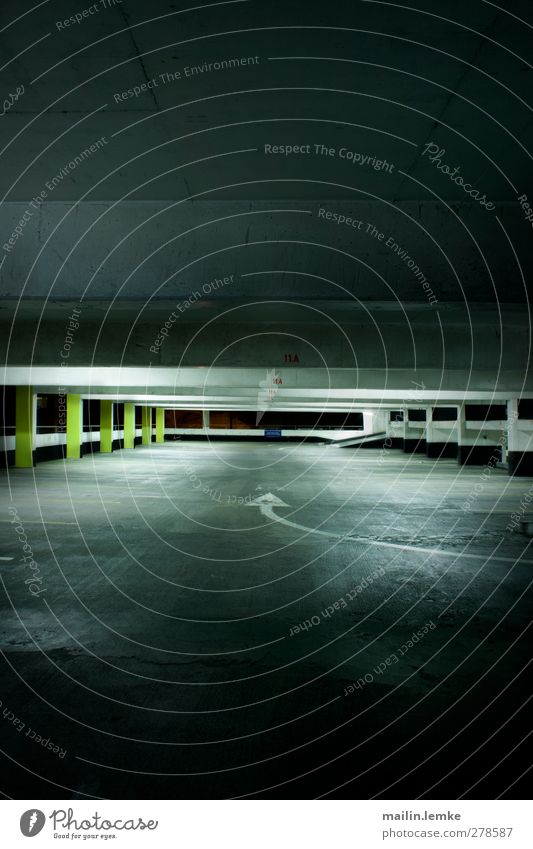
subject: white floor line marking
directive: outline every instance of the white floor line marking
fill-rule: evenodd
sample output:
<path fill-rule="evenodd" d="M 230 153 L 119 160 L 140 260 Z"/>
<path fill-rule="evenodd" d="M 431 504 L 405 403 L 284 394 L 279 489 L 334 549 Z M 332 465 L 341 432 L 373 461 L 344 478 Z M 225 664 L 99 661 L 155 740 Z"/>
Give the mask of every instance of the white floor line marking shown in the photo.
<path fill-rule="evenodd" d="M 25 518 L 24 522 L 25 524 L 52 525 L 70 525 L 78 527 L 79 523 L 75 522 L 48 521 L 44 520 L 26 520 Z M 11 522 L 11 520 L 0 520 L 0 522 Z"/>
<path fill-rule="evenodd" d="M 267 518 L 292 528 L 311 534 L 317 534 L 343 541 L 351 541 L 374 546 L 432 554 L 459 559 L 463 557 L 486 561 L 492 560 L 515 563 L 520 559 L 519 555 L 514 558 L 504 557 L 490 554 L 484 555 L 449 551 L 437 548 L 429 548 L 391 543 L 348 534 L 341 534 L 310 528 L 283 518 L 276 514 L 273 509 L 274 506 L 289 506 L 270 493 L 269 493 L 250 502 L 245 506 L 259 507 L 261 513 Z M 533 560 L 519 560 L 522 564 L 533 565 Z"/>
<path fill-rule="evenodd" d="M 14 557 L 0 556 L 0 561 L 10 561 L 14 560 Z"/>
<path fill-rule="evenodd" d="M 169 495 L 139 495 L 133 492 L 132 491 L 131 495 L 133 499 L 169 499 L 172 497 Z M 114 503 L 125 503 L 123 502 L 111 502 Z"/>
<path fill-rule="evenodd" d="M 107 503 L 105 504 L 113 503 L 118 504 L 123 502 L 116 500 L 109 500 L 105 498 L 98 498 L 96 494 L 86 496 L 82 499 L 76 499 L 71 501 L 67 496 L 65 499 L 56 499 L 46 498 L 46 504 L 61 504 L 67 506 L 78 506 L 79 509 L 85 498 L 92 498 L 91 506 L 94 506 L 94 502 L 99 503 Z"/>

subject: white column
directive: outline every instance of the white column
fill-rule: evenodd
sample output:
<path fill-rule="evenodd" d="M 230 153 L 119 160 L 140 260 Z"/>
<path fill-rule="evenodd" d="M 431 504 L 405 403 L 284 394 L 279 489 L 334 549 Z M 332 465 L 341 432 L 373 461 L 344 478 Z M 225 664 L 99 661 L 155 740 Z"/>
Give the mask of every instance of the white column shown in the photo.
<path fill-rule="evenodd" d="M 507 462 L 510 475 L 517 476 L 533 477 L 533 419 L 518 418 L 518 399 L 508 400 L 507 413 Z"/>
<path fill-rule="evenodd" d="M 426 443 L 433 442 L 433 430 L 432 411 L 432 407 L 426 407 L 426 424 L 425 433 Z"/>
<path fill-rule="evenodd" d="M 457 423 L 457 432 L 458 454 L 458 462 L 462 465 L 464 461 L 464 456 L 466 441 L 466 430 L 465 407 L 464 402 L 458 406 Z"/>
<path fill-rule="evenodd" d="M 515 452 L 520 450 L 518 430 L 518 399 L 512 399 L 507 402 L 507 452 Z M 502 450 L 502 454 L 505 447 L 503 445 Z M 504 458 L 502 455 L 502 461 Z"/>

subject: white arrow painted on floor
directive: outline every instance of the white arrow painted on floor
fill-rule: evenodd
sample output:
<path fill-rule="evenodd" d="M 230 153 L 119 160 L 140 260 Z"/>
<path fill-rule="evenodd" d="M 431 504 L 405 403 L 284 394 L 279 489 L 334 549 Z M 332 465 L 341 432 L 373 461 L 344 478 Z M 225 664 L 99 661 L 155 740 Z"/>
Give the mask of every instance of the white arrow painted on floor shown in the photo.
<path fill-rule="evenodd" d="M 457 552 L 445 550 L 438 548 L 428 548 L 397 543 L 398 544 L 347 534 L 338 534 L 309 527 L 293 522 L 278 515 L 274 511 L 273 507 L 290 507 L 271 492 L 254 499 L 246 504 L 247 507 L 258 507 L 263 515 L 269 519 L 284 525 L 309 534 L 316 534 L 343 541 L 350 541 L 368 545 L 433 554 L 457 559 L 463 557 L 485 561 L 494 560 L 512 563 L 516 563 L 520 557 L 512 558 L 489 554 L 485 555 L 474 554 L 465 552 Z M 533 561 L 520 559 L 520 563 L 532 565 Z"/>
<path fill-rule="evenodd" d="M 264 508 L 270 508 L 274 506 L 279 506 L 288 507 L 288 505 L 272 493 L 267 493 L 257 497 L 251 501 L 247 502 L 246 506 L 256 506 L 260 508 L 261 512 L 267 515 L 264 510 Z M 279 521 L 281 521 L 280 517 L 273 514 L 274 518 Z"/>

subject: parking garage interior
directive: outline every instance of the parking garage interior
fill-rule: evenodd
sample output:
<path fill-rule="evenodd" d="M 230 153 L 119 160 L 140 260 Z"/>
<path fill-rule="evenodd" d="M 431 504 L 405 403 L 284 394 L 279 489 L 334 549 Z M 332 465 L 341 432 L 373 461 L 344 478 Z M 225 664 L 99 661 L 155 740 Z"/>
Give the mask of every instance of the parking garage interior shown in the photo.
<path fill-rule="evenodd" d="M 533 437 L 530 294 L 532 290 L 531 11 L 527 2 L 411 5 L 373 2 L 179 2 L 39 3 L 4 1 L 1 12 L 3 112 L 0 124 L 0 344 L 2 368 L 0 427 L 0 601 L 2 794 L 14 799 L 439 799 L 522 798 L 530 780 Z"/>

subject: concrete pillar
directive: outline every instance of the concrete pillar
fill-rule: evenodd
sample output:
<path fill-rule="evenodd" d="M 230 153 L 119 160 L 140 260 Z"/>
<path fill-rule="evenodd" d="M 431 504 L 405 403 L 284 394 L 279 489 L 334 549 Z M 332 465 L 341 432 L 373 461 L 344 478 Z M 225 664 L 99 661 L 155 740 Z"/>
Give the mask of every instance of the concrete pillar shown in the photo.
<path fill-rule="evenodd" d="M 405 410 L 404 419 L 404 442 L 403 449 L 405 453 L 414 453 L 425 452 L 426 448 L 425 434 L 427 422 L 413 420 L 410 424 L 409 417 L 410 413 L 422 408 L 409 408 Z"/>
<path fill-rule="evenodd" d="M 100 453 L 112 453 L 113 431 L 113 400 L 100 400 Z"/>
<path fill-rule="evenodd" d="M 458 449 L 457 458 L 460 465 L 466 464 L 468 459 L 470 446 L 467 443 L 467 433 L 465 411 L 465 403 L 459 405 L 458 410 L 458 418 L 457 422 L 458 432 Z"/>
<path fill-rule="evenodd" d="M 460 404 L 457 409 L 457 427 L 458 449 L 457 457 L 460 464 L 461 462 L 462 449 L 466 446 L 466 429 L 465 408 L 465 404 Z"/>
<path fill-rule="evenodd" d="M 31 386 L 16 386 L 16 399 L 15 432 L 16 436 L 15 443 L 15 468 L 33 468 L 33 452 L 35 419 L 33 390 Z"/>
<path fill-rule="evenodd" d="M 473 418 L 466 420 L 464 404 L 459 410 L 458 429 L 458 461 L 460 465 L 478 465 L 483 466 L 488 465 L 492 466 L 501 459 L 501 451 L 502 439 L 506 439 L 506 433 L 502 433 L 500 425 L 493 424 L 491 420 L 486 421 L 482 418 L 483 410 L 482 405 L 479 419 Z M 477 406 L 472 403 L 472 407 Z"/>
<path fill-rule="evenodd" d="M 68 394 L 66 403 L 67 409 L 67 440 L 66 455 L 67 459 L 79 459 L 81 455 L 82 413 L 82 403 L 80 394 Z"/>
<path fill-rule="evenodd" d="M 403 449 L 405 424 L 405 415 L 403 419 L 397 415 L 405 411 L 395 410 L 385 413 L 385 426 L 387 433 L 387 444 L 391 447 Z"/>
<path fill-rule="evenodd" d="M 142 445 L 151 445 L 152 421 L 152 411 L 151 407 L 143 406 L 142 409 Z"/>
<path fill-rule="evenodd" d="M 165 412 L 164 408 L 156 407 L 156 443 L 164 443 L 164 432 Z"/>
<path fill-rule="evenodd" d="M 518 455 L 520 454 L 520 441 L 518 423 L 518 399 L 512 399 L 507 402 L 507 437 L 506 444 L 502 453 L 502 458 L 508 462 L 509 474 L 515 474 L 515 468 L 520 465 L 520 459 Z"/>
<path fill-rule="evenodd" d="M 507 458 L 509 474 L 515 476 L 533 476 L 533 419 L 518 419 L 518 399 L 512 399 L 507 405 Z"/>
<path fill-rule="evenodd" d="M 426 416 L 425 439 L 425 444 L 426 452 L 427 456 L 436 456 L 432 453 L 432 447 L 430 447 L 434 445 L 434 429 L 432 415 L 432 407 L 426 407 Z"/>
<path fill-rule="evenodd" d="M 124 449 L 134 449 L 135 429 L 135 403 L 124 403 Z"/>
<path fill-rule="evenodd" d="M 440 408 L 436 407 L 431 407 L 427 409 L 426 436 L 426 453 L 429 458 L 457 458 L 457 422 L 455 416 L 454 407 L 447 409 L 445 418 L 439 418 L 439 413 L 445 405 Z"/>
<path fill-rule="evenodd" d="M 203 429 L 207 430 L 209 428 L 210 416 L 209 410 L 202 410 L 202 425 Z"/>
<path fill-rule="evenodd" d="M 402 411 L 403 416 L 402 437 L 402 443 L 401 448 L 404 449 L 406 437 L 407 437 L 407 419 L 408 413 L 407 408 L 403 408 Z"/>

